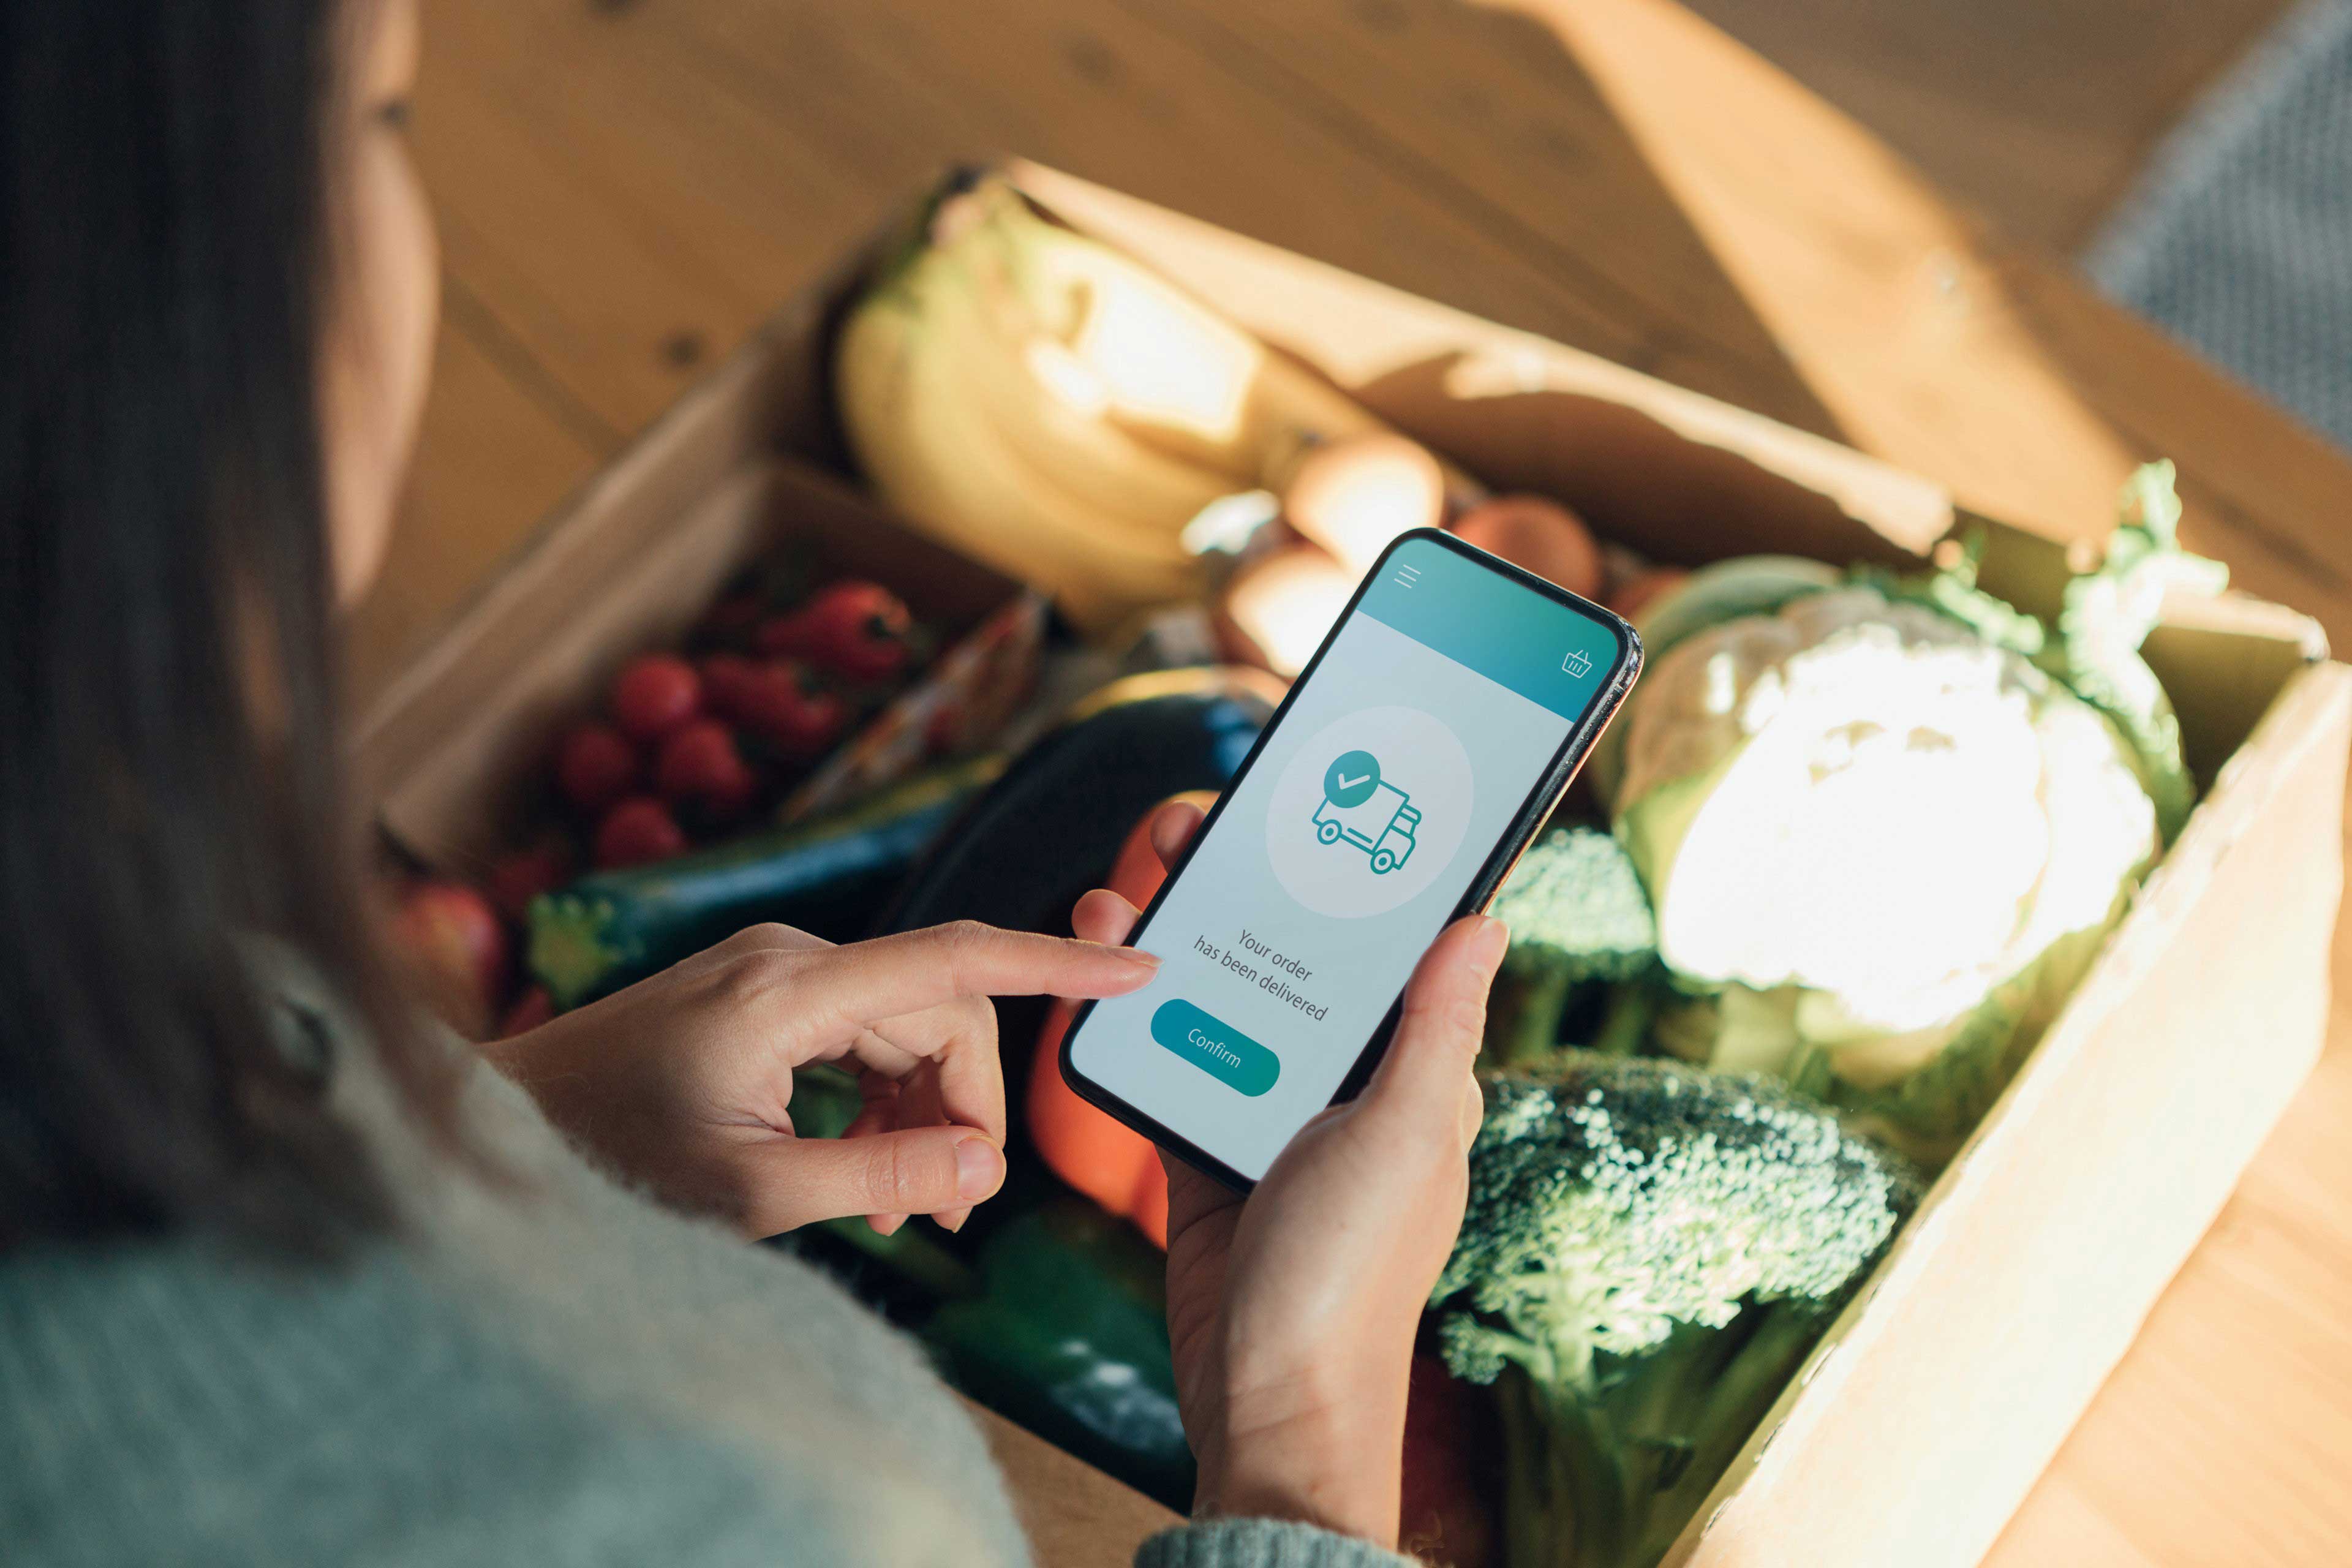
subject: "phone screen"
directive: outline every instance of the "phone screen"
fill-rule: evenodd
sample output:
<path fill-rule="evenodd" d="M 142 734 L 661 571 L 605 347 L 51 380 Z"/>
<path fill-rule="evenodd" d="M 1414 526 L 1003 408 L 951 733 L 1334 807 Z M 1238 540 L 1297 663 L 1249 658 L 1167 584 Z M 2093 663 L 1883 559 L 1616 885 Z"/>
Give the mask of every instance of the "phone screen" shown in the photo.
<path fill-rule="evenodd" d="M 1257 1180 L 1297 1130 L 1369 1067 L 1407 978 L 1449 921 L 1484 903 L 1580 761 L 1638 667 L 1638 644 L 1622 620 L 1440 533 L 1406 534 L 1378 563 L 1130 940 L 1164 961 L 1149 986 L 1081 1012 L 1065 1045 L 1065 1074 L 1077 1091 L 1226 1179 Z"/>

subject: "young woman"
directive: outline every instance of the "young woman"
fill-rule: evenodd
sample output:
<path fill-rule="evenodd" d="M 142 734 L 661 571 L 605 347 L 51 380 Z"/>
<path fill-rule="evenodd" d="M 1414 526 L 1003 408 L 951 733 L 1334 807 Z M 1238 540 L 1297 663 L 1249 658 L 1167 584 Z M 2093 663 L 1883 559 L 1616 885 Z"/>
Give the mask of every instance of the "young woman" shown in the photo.
<path fill-rule="evenodd" d="M 1144 982 L 1156 961 L 1118 948 L 1136 912 L 1107 891 L 1078 906 L 1076 942 L 956 926 L 838 948 L 782 927 L 756 928 L 635 988 L 478 1055 L 421 1026 L 385 980 L 362 913 L 355 816 L 339 783 L 331 623 L 379 563 L 425 385 L 436 300 L 434 237 L 402 136 L 417 33 L 412 0 L 13 0 L 0 14 L 0 1558 L 16 1564 L 150 1563 L 1019 1563 L 1027 1557 L 1012 1507 L 969 1418 L 908 1344 L 817 1275 L 743 1239 L 836 1215 L 955 1225 L 1002 1182 L 1004 1105 L 990 994 L 1110 996 Z M 1448 931 L 1415 974 L 1395 1049 L 1364 1097 L 1313 1123 L 1245 1205 L 1181 1168 L 1171 1171 L 1171 1327 L 1201 1479 L 1196 1521 L 1142 1549 L 1150 1564 L 1330 1565 L 1391 1562 L 1407 1361 L 1417 1312 L 1458 1225 L 1477 1101 L 1468 1072 L 1503 932 L 1475 919 Z M 860 1071 L 869 1108 L 845 1141 L 793 1138 L 790 1068 L 820 1058 Z M 1154 826 L 1163 854 L 1180 849 L 1198 816 L 1172 807 Z"/>

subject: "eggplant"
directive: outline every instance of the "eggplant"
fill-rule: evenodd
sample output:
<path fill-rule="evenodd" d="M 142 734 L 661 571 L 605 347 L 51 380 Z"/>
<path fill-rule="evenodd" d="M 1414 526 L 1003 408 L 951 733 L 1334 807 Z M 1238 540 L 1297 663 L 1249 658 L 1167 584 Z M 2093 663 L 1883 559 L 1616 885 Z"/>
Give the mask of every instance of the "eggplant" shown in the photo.
<path fill-rule="evenodd" d="M 1222 791 L 1239 769 L 1282 697 L 1281 684 L 1261 670 L 1213 665 L 1134 676 L 1113 682 L 1083 700 L 1021 754 L 940 840 L 938 847 L 910 877 L 877 928 L 882 935 L 969 918 L 1008 929 L 1067 934 L 1070 908 L 1083 892 L 1104 883 L 1126 837 L 1145 811 L 1181 790 Z"/>

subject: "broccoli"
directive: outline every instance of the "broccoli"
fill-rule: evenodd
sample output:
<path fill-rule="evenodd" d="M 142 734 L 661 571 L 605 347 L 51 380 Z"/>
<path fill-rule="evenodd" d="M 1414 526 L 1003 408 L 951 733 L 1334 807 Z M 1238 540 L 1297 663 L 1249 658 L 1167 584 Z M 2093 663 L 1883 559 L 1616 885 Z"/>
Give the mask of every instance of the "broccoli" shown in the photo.
<path fill-rule="evenodd" d="M 1487 1118 L 1471 1153 L 1471 1193 L 1459 1240 L 1432 1297 L 1444 1355 L 1457 1376 L 1497 1387 L 1506 1440 L 1506 1559 L 1512 1568 L 1650 1568 L 1670 1546 L 1915 1202 L 1919 1184 L 1909 1167 L 1841 1128 L 1832 1115 L 1769 1079 L 1729 1077 L 1654 1058 L 1620 1058 L 1573 1051 L 1558 1054 L 1539 1075 L 1512 1074 L 1489 1080 Z"/>
<path fill-rule="evenodd" d="M 1656 959 L 1656 923 L 1632 858 L 1609 833 L 1578 826 L 1558 831 L 1527 850 L 1490 910 L 1510 929 L 1512 942 L 1490 1003 L 1486 1046 L 1490 1062 L 1510 1066 L 1539 1057 L 1555 1044 L 1573 991 L 1583 984 L 1635 982 L 1649 973 Z M 1619 993 L 1601 1032 L 1613 1048 L 1630 1050 L 1646 1021 L 1645 991 L 1629 986 Z"/>

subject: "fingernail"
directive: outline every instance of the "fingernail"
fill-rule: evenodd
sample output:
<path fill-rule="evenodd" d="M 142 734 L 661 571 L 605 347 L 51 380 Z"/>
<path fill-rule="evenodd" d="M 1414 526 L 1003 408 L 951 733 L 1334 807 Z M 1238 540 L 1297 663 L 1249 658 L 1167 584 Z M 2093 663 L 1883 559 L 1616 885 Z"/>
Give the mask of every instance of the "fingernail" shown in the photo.
<path fill-rule="evenodd" d="M 1156 971 L 1163 961 L 1159 955 L 1135 948 L 1123 947 L 1115 950 L 1123 954 L 1129 961 L 1148 971 Z"/>
<path fill-rule="evenodd" d="M 909 1215 L 903 1214 L 867 1215 L 868 1226 L 878 1236 L 887 1238 L 894 1235 L 906 1222 Z"/>
<path fill-rule="evenodd" d="M 959 1196 L 976 1201 L 992 1194 L 1003 1183 L 1006 1168 L 1003 1153 L 984 1137 L 974 1137 L 959 1143 L 955 1150 Z"/>
<path fill-rule="evenodd" d="M 950 1233 L 959 1232 L 969 1218 L 973 1210 L 967 1206 L 943 1211 L 932 1216 L 935 1224 L 941 1229 Z"/>
<path fill-rule="evenodd" d="M 1498 966 L 1507 949 L 1509 937 L 1508 927 L 1500 921 L 1488 916 L 1479 916 L 1480 928 L 1469 945 L 1470 956 L 1482 967 L 1491 970 Z"/>

